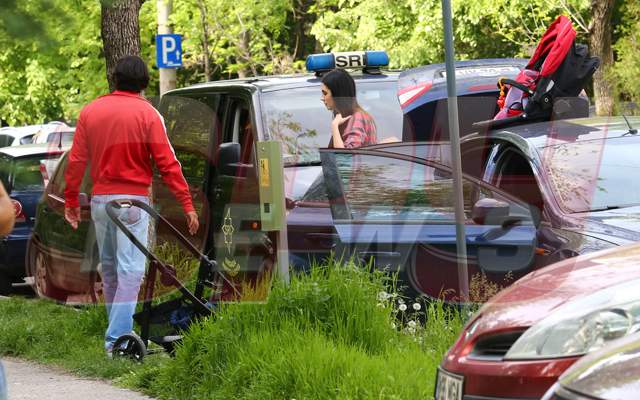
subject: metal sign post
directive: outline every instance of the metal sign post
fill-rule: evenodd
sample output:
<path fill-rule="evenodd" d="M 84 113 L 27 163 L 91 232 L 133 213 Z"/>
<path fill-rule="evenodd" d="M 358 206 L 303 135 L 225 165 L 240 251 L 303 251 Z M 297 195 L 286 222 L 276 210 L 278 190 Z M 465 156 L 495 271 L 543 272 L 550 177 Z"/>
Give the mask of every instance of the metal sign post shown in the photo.
<path fill-rule="evenodd" d="M 157 0 L 158 35 L 156 39 L 157 66 L 159 69 L 160 96 L 167 91 L 176 88 L 176 68 L 182 66 L 181 35 L 172 35 L 172 29 L 169 23 L 169 17 L 172 7 L 172 0 Z"/>
<path fill-rule="evenodd" d="M 442 0 L 442 7 L 445 47 L 446 78 L 447 82 L 449 131 L 451 146 L 451 157 L 453 173 L 455 215 L 456 221 L 456 233 L 458 272 L 458 277 L 461 303 L 467 303 L 469 298 L 467 256 L 463 191 L 459 126 L 457 97 L 456 90 L 456 79 L 454 63 L 455 56 L 454 51 L 451 6 L 451 0 Z"/>

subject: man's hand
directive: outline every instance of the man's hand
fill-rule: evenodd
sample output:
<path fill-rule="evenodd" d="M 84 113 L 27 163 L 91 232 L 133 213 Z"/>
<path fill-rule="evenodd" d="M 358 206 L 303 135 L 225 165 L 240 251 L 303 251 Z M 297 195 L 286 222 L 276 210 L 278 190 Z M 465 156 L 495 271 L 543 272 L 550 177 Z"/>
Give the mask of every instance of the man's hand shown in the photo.
<path fill-rule="evenodd" d="M 188 229 L 190 234 L 193 235 L 198 231 L 199 225 L 198 216 L 196 212 L 195 211 L 191 211 L 186 214 L 186 217 Z"/>
<path fill-rule="evenodd" d="M 81 220 L 80 208 L 78 207 L 76 208 L 65 208 L 65 218 L 67 222 L 71 225 L 73 229 L 77 229 L 78 225 Z"/>

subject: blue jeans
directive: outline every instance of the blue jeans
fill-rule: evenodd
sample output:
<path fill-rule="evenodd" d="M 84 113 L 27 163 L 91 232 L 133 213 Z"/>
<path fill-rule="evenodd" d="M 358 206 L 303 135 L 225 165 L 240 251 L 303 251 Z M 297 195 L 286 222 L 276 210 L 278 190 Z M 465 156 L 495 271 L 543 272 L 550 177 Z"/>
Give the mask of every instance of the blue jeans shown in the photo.
<path fill-rule="evenodd" d="M 147 196 L 123 195 L 97 195 L 92 197 L 91 204 L 91 209 L 100 256 L 104 297 L 108 318 L 108 325 L 105 335 L 105 349 L 110 350 L 118 337 L 131 332 L 133 327 L 133 316 L 136 307 L 140 285 L 145 272 L 146 257 L 125 235 L 113 222 L 106 213 L 106 203 L 115 199 L 134 199 L 142 201 L 148 204 Z M 141 243 L 147 246 L 147 241 L 149 222 L 149 215 L 136 206 L 126 209 L 115 209 L 119 219 Z"/>

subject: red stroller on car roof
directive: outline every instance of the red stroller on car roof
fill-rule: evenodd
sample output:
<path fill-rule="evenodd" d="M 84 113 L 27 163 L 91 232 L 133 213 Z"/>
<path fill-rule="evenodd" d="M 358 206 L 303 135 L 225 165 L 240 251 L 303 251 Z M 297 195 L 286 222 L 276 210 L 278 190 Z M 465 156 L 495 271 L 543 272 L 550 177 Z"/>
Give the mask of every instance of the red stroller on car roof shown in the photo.
<path fill-rule="evenodd" d="M 576 100 L 599 65 L 599 58 L 589 56 L 587 45 L 575 44 L 576 32 L 567 16 L 559 16 L 547 29 L 526 67 L 514 79 L 500 78 L 498 84 L 502 92 L 498 102 L 500 109 L 492 121 L 484 121 L 478 125 L 496 127 L 510 123 L 522 121 L 548 120 L 552 117 L 558 119 L 588 114 L 588 103 L 585 98 Z"/>

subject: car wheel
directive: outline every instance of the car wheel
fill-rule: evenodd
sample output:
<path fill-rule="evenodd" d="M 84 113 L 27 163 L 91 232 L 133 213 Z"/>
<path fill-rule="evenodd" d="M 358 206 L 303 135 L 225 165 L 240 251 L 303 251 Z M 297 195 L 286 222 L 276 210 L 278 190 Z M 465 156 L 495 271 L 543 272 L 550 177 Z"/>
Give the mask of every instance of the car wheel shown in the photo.
<path fill-rule="evenodd" d="M 47 298 L 62 302 L 66 301 L 66 294 L 61 290 L 55 287 L 50 281 L 48 269 L 49 261 L 49 257 L 37 249 L 33 255 L 33 264 L 31 267 L 33 271 L 34 286 L 34 290 L 39 297 Z"/>
<path fill-rule="evenodd" d="M 147 353 L 146 346 L 140 337 L 137 334 L 133 333 L 123 335 L 117 338 L 114 344 L 112 352 L 113 358 L 128 358 L 138 362 L 142 362 Z"/>

